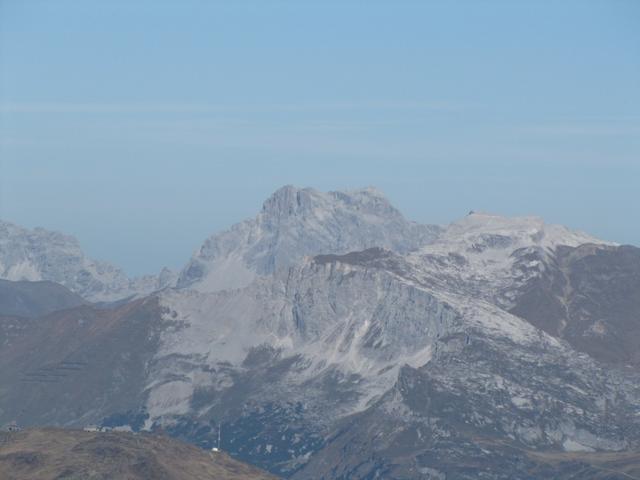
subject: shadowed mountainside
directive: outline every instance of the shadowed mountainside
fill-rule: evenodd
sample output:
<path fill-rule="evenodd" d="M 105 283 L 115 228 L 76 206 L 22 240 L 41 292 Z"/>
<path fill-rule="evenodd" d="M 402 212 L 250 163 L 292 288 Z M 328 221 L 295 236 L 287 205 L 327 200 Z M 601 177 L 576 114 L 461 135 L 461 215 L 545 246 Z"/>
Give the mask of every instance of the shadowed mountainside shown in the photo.
<path fill-rule="evenodd" d="M 132 302 L 114 309 L 102 309 L 84 305 L 73 309 L 56 312 L 40 318 L 0 317 L 0 412 L 11 415 L 5 421 L 15 420 L 22 424 L 36 425 L 69 424 L 69 419 L 74 419 L 76 426 L 94 423 L 107 414 L 135 409 L 144 401 L 145 369 L 156 347 L 156 331 L 159 327 L 160 316 L 156 299 L 151 298 Z"/>
<path fill-rule="evenodd" d="M 576 248 L 560 247 L 554 260 L 545 262 L 543 272 L 524 285 L 511 312 L 521 317 L 550 334 L 567 340 L 576 350 L 584 352 L 601 361 L 622 365 L 637 365 L 640 361 L 638 346 L 640 339 L 640 325 L 638 313 L 640 309 L 640 248 L 630 246 L 606 247 L 587 244 Z"/>
<path fill-rule="evenodd" d="M 24 281 L 16 282 L 0 279 L 0 315 L 28 317 L 35 317 L 45 315 L 56 311 L 75 307 L 87 303 L 83 298 L 59 284 L 48 281 L 40 281 L 36 282 Z"/>

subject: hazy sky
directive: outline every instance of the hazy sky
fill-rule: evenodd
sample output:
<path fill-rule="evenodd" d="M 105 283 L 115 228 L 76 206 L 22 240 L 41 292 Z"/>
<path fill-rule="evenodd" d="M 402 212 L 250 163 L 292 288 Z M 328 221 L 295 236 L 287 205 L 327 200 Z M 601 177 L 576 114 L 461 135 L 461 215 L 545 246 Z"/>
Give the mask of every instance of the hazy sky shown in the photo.
<path fill-rule="evenodd" d="M 163 265 L 179 268 L 207 235 L 257 213 L 266 197 L 281 185 L 313 186 L 325 190 L 377 185 L 412 220 L 445 224 L 474 209 L 506 214 L 533 214 L 616 241 L 640 245 L 640 1 L 347 1 L 181 1 L 0 0 L 0 217 L 29 227 L 42 226 L 77 235 L 89 255 L 117 263 L 131 273 L 155 272 Z"/>

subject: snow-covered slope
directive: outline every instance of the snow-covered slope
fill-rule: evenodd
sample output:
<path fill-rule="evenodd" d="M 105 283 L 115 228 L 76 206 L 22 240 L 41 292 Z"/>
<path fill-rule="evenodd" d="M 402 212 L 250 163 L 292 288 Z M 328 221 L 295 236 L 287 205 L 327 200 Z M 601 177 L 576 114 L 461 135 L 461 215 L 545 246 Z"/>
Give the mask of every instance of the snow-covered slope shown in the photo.
<path fill-rule="evenodd" d="M 435 241 L 408 256 L 407 261 L 412 264 L 422 283 L 426 283 L 459 293 L 483 298 L 502 307 L 508 308 L 515 292 L 527 281 L 543 272 L 548 262 L 552 263 L 557 247 L 576 247 L 583 244 L 616 245 L 559 225 L 547 224 L 539 217 L 510 217 L 472 212 L 466 217 L 447 226 Z"/>
<path fill-rule="evenodd" d="M 89 301 L 111 301 L 150 293 L 175 282 L 175 275 L 165 268 L 158 276 L 147 276 L 129 279 L 121 269 L 110 264 L 88 258 L 82 250 L 77 239 L 71 236 L 39 228 L 27 229 L 8 222 L 0 221 L 0 278 L 15 281 L 52 281 L 60 284 Z"/>
<path fill-rule="evenodd" d="M 392 206 L 380 192 L 372 188 L 350 191 L 325 193 L 309 188 L 302 189 L 291 186 L 285 186 L 277 191 L 265 202 L 261 211 L 256 217 L 233 226 L 230 230 L 210 237 L 195 254 L 179 276 L 178 287 L 188 287 L 203 291 L 215 291 L 247 286 L 258 276 L 272 273 L 281 268 L 294 265 L 305 256 L 326 253 L 345 253 L 373 247 L 382 247 L 403 253 L 413 250 L 433 240 L 441 230 L 438 226 L 422 225 L 406 220 L 399 211 Z"/>

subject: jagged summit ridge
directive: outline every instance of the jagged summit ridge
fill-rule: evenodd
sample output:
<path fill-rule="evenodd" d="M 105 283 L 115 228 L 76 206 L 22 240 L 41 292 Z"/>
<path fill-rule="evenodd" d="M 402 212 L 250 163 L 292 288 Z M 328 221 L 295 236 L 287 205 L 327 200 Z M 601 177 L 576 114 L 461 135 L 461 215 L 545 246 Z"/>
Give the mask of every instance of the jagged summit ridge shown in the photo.
<path fill-rule="evenodd" d="M 287 185 L 275 191 L 263 204 L 262 213 L 265 217 L 280 218 L 309 215 L 321 218 L 336 208 L 350 208 L 360 211 L 364 214 L 380 215 L 381 216 L 403 218 L 401 213 L 394 207 L 390 203 L 381 191 L 373 187 L 342 191 L 322 192 L 312 188 L 299 188 L 292 185 Z"/>
<path fill-rule="evenodd" d="M 130 279 L 123 270 L 111 264 L 89 258 L 82 250 L 76 237 L 41 228 L 29 229 L 4 221 L 0 221 L 0 278 L 15 281 L 50 281 L 61 284 L 89 301 L 111 301 L 133 296 L 147 294 L 175 282 L 175 274 L 166 269 L 158 276 L 152 275 Z"/>
<path fill-rule="evenodd" d="M 398 210 L 392 206 L 380 192 L 372 188 L 349 191 L 321 192 L 312 188 L 299 188 L 289 185 L 279 189 L 264 202 L 262 210 L 256 217 L 237 224 L 227 231 L 208 238 L 180 274 L 177 286 L 194 288 L 203 291 L 214 291 L 244 287 L 259 276 L 271 274 L 277 270 L 293 265 L 304 257 L 326 253 L 342 254 L 374 247 L 381 247 L 402 253 L 414 250 L 436 238 L 440 231 L 440 226 L 422 225 L 406 220 Z"/>

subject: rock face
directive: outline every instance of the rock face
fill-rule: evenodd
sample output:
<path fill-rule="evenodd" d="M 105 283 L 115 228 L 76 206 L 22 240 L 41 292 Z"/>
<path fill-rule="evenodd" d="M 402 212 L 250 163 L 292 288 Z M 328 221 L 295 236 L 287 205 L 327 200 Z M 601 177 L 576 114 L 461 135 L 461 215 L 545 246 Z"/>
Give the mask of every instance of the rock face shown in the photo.
<path fill-rule="evenodd" d="M 258 276 L 266 275 L 295 264 L 305 256 L 327 253 L 345 253 L 373 247 L 384 247 L 398 252 L 405 253 L 433 240 L 441 230 L 438 226 L 422 225 L 407 221 L 377 190 L 371 188 L 346 192 L 320 192 L 311 188 L 299 189 L 292 186 L 285 186 L 274 193 L 264 204 L 261 212 L 254 218 L 235 225 L 228 231 L 210 237 L 194 255 L 179 277 L 178 288 L 189 287 L 206 292 L 245 287 Z"/>
<path fill-rule="evenodd" d="M 100 302 L 112 301 L 153 292 L 173 283 L 175 279 L 170 271 L 164 270 L 159 276 L 149 276 L 129 279 L 121 269 L 110 264 L 88 258 L 81 249 L 78 241 L 74 237 L 40 228 L 29 230 L 7 222 L 0 221 L 0 278 L 13 281 L 50 281 L 60 284 L 89 301 Z"/>
<path fill-rule="evenodd" d="M 570 478 L 579 470 L 581 479 L 611 478 L 602 475 L 637 472 L 640 446 L 640 376 L 637 372 L 640 250 L 613 244 L 532 217 L 508 218 L 476 212 L 444 228 L 408 223 L 376 190 L 324 193 L 285 186 L 267 200 L 260 215 L 206 241 L 180 275 L 177 286 L 108 310 L 85 306 L 35 319 L 4 318 L 5 341 L 0 350 L 0 399 L 0 422 L 80 424 L 101 422 L 147 429 L 159 428 L 205 447 L 215 446 L 221 424 L 225 451 L 280 475 L 300 479 L 523 479 Z"/>
<path fill-rule="evenodd" d="M 468 295 L 466 281 L 449 288 L 434 287 L 423 265 L 381 249 L 354 254 L 318 257 L 274 280 L 228 294 L 200 294 L 177 292 L 162 295 L 161 302 L 182 327 L 161 333 L 157 368 L 152 375 L 161 382 L 150 390 L 148 410 L 152 417 L 176 423 L 174 432 L 197 437 L 197 427 L 181 423 L 185 415 L 206 423 L 223 417 L 233 432 L 253 431 L 234 451 L 246 459 L 295 478 L 420 478 L 420 472 L 432 472 L 457 478 L 477 478 L 476 460 L 490 478 L 518 478 L 539 467 L 538 462 L 520 463 L 510 455 L 510 448 L 535 451 L 549 449 L 562 452 L 620 451 L 639 446 L 640 378 L 636 372 L 609 368 L 489 301 Z M 492 444 L 486 459 L 475 441 Z M 282 458 L 264 454 L 269 444 L 272 452 L 291 451 Z M 177 357 L 190 345 L 195 355 Z M 289 418 L 298 418 L 295 428 L 289 424 Z M 276 440 L 291 435 L 284 445 Z M 435 452 L 439 459 L 427 460 Z"/>
<path fill-rule="evenodd" d="M 276 477 L 232 459 L 224 453 L 211 454 L 196 447 L 162 436 L 143 434 L 139 435 L 123 432 L 92 432 L 48 428 L 12 433 L 0 433 L 0 475 L 3 480 L 52 480 L 91 479 L 102 480 L 117 479 L 140 480 L 156 479 L 161 480 L 275 480 Z"/>

